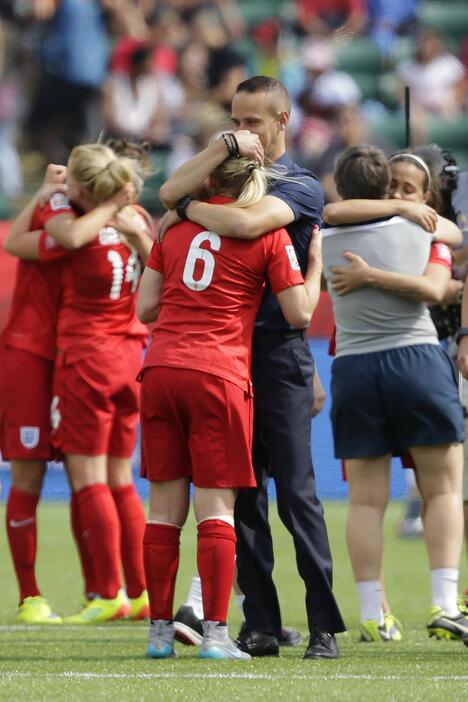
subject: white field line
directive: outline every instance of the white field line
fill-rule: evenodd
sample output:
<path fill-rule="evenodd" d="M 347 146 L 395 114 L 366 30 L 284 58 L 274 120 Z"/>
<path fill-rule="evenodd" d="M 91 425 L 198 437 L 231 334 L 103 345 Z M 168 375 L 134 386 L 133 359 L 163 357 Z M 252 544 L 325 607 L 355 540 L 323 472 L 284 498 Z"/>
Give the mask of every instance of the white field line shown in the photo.
<path fill-rule="evenodd" d="M 57 632 L 64 631 L 76 631 L 78 630 L 91 632 L 96 631 L 103 631 L 110 632 L 116 629 L 123 629 L 129 632 L 140 632 L 145 631 L 149 623 L 139 622 L 129 622 L 126 624 L 111 623 L 103 625 L 93 625 L 95 624 L 85 625 L 55 624 L 45 625 L 24 625 L 20 624 L 16 625 L 0 625 L 0 632 L 15 632 L 20 631 L 27 632 L 34 631 L 42 633 L 53 631 Z"/>
<path fill-rule="evenodd" d="M 216 679 L 280 681 L 281 680 L 321 680 L 325 681 L 334 680 L 338 681 L 357 680 L 378 682 L 379 681 L 390 681 L 395 682 L 415 679 L 413 675 L 404 676 L 392 675 L 345 674 L 318 675 L 312 672 L 308 675 L 304 674 L 294 674 L 240 673 L 179 673 L 175 672 L 147 673 L 104 673 L 69 671 L 54 673 L 35 673 L 20 671 L 1 672 L 0 679 L 0 684 L 8 680 L 22 678 L 33 678 L 92 680 L 96 679 L 109 680 L 115 679 L 120 680 L 164 679 L 171 680 Z M 426 682 L 468 682 L 468 675 L 461 675 L 447 676 L 438 675 L 424 678 Z"/>

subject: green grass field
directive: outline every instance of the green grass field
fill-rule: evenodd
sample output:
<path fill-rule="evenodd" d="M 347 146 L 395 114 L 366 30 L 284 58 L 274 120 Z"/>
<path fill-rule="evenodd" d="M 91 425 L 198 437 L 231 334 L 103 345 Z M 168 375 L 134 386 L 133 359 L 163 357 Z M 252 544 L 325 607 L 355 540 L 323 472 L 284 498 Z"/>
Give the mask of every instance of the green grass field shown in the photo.
<path fill-rule="evenodd" d="M 198 661 L 195 649 L 178 645 L 178 660 L 151 661 L 144 658 L 147 634 L 146 624 L 119 623 L 93 627 L 24 627 L 15 625 L 16 586 L 3 532 L 0 548 L 0 700 L 152 700 L 203 702 L 207 700 L 271 701 L 321 700 L 462 700 L 468 691 L 468 648 L 457 642 L 440 642 L 428 638 L 424 628 L 429 602 L 429 580 L 425 548 L 421 541 L 403 541 L 395 536 L 395 526 L 402 509 L 400 504 L 391 505 L 387 519 L 385 561 L 388 594 L 395 614 L 401 618 L 406 628 L 403 642 L 382 644 L 357 644 L 358 604 L 345 547 L 344 530 L 346 507 L 345 503 L 327 503 L 326 512 L 335 564 L 335 590 L 350 632 L 339 637 L 341 656 L 337 661 L 302 661 L 303 647 L 283 650 L 278 659 L 255 659 L 247 663 Z M 46 503 L 40 507 L 38 574 L 40 585 L 58 613 L 69 614 L 78 608 L 81 592 L 81 579 L 68 524 L 68 510 L 65 505 Z M 277 558 L 275 578 L 281 600 L 284 622 L 306 633 L 303 585 L 297 574 L 291 539 L 279 522 L 272 503 L 272 520 Z M 195 566 L 195 538 L 192 520 L 184 531 L 176 602 L 182 601 Z M 241 616 L 233 601 L 230 614 L 231 633 L 237 634 Z M 464 553 L 461 584 L 468 587 L 468 570 Z M 5 505 L 1 503 L 0 516 L 3 525 Z"/>

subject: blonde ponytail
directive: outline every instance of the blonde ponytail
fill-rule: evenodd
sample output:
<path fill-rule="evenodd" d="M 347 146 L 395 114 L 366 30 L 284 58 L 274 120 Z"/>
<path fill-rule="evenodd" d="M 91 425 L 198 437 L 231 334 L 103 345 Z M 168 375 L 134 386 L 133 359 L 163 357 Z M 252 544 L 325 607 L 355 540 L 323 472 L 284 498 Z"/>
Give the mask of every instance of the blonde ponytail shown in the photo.
<path fill-rule="evenodd" d="M 131 159 L 119 156 L 110 148 L 103 144 L 79 145 L 72 150 L 68 163 L 68 168 L 71 176 L 81 187 L 89 193 L 95 203 L 98 204 L 108 199 L 124 186 L 129 183 L 133 183 L 135 178 L 135 164 Z"/>
<path fill-rule="evenodd" d="M 239 158 L 228 158 L 213 171 L 212 175 L 219 184 L 219 191 L 237 198 L 233 205 L 237 207 L 248 207 L 256 203 L 266 195 L 268 187 L 268 174 L 266 169 L 255 161 L 245 157 Z"/>

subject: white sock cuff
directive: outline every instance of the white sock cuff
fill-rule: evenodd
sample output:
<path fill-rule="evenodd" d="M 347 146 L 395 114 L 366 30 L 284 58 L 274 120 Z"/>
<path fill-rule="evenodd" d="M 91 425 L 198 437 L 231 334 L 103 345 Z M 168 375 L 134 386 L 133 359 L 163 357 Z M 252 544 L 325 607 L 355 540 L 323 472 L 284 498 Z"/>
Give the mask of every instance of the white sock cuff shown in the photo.
<path fill-rule="evenodd" d="M 154 520 L 148 519 L 146 523 L 149 525 L 155 525 L 170 526 L 176 528 L 180 530 L 182 529 L 182 526 L 168 522 L 158 521 L 160 520 Z"/>
<path fill-rule="evenodd" d="M 234 517 L 229 515 L 212 515 L 214 516 L 209 516 L 197 522 L 197 527 L 204 522 L 211 520 L 217 520 L 225 522 L 233 528 L 234 528 Z"/>

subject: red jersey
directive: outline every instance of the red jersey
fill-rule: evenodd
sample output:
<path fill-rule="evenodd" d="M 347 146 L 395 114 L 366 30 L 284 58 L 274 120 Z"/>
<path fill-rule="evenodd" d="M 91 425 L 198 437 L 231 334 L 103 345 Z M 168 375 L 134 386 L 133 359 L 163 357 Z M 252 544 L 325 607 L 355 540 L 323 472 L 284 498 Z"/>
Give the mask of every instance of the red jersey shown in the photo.
<path fill-rule="evenodd" d="M 30 352 L 53 361 L 56 354 L 56 325 L 62 297 L 61 264 L 57 262 L 45 263 L 38 261 L 18 259 L 16 277 L 9 317 L 1 336 L 1 341 L 8 346 Z M 31 230 L 43 229 L 47 222 L 55 216 L 71 210 L 69 200 L 61 193 L 55 193 L 44 207 L 36 206 L 31 223 Z"/>
<path fill-rule="evenodd" d="M 187 221 L 170 228 L 161 245 L 155 243 L 146 265 L 164 276 L 160 311 L 154 330 L 153 340 L 146 357 L 144 366 L 161 366 L 187 368 L 213 374 L 245 388 L 250 378 L 250 356 L 254 322 L 261 300 L 267 274 L 273 293 L 278 293 L 289 287 L 304 283 L 289 235 L 282 228 L 251 241 L 220 237 L 216 233 L 203 230 L 199 225 Z M 221 203 L 230 202 L 227 198 L 215 197 L 210 202 Z"/>
<path fill-rule="evenodd" d="M 111 226 L 106 226 L 100 230 L 97 237 L 87 245 L 72 252 L 57 244 L 53 238 L 44 233 L 40 240 L 40 261 L 63 260 L 63 300 L 58 322 L 57 335 L 57 345 L 60 351 L 67 352 L 67 360 L 76 360 L 109 343 L 114 344 L 116 336 L 139 337 L 146 339 L 149 331 L 135 318 L 136 296 L 142 267 L 137 252 L 122 242 L 116 229 Z"/>

